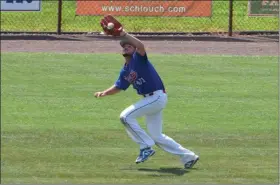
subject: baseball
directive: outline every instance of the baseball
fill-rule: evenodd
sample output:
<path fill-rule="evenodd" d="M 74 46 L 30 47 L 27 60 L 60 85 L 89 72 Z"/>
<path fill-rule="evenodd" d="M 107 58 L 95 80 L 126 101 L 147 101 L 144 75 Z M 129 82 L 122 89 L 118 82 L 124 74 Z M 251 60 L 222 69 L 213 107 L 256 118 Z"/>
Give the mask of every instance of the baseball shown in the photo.
<path fill-rule="evenodd" d="M 110 22 L 110 24 L 109 22 L 107 28 L 109 29 L 113 29 L 114 28 L 114 24 Z"/>

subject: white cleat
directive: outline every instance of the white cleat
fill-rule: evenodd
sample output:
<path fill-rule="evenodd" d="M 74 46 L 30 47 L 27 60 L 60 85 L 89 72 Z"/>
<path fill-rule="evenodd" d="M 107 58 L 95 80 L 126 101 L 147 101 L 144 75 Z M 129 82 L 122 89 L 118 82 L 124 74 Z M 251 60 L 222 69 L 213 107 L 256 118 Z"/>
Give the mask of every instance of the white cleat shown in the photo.
<path fill-rule="evenodd" d="M 184 164 L 184 168 L 187 169 L 189 169 L 193 167 L 199 159 L 199 157 L 200 156 L 196 155 L 195 154 L 194 159 L 188 161 Z"/>

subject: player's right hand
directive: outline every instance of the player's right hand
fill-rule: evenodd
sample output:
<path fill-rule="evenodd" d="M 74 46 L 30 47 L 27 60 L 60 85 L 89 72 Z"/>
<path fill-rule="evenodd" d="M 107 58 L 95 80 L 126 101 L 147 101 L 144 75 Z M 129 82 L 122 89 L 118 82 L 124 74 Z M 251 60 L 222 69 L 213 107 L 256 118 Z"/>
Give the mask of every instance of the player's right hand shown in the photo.
<path fill-rule="evenodd" d="M 93 95 L 97 98 L 102 97 L 106 95 L 104 92 L 97 92 Z"/>

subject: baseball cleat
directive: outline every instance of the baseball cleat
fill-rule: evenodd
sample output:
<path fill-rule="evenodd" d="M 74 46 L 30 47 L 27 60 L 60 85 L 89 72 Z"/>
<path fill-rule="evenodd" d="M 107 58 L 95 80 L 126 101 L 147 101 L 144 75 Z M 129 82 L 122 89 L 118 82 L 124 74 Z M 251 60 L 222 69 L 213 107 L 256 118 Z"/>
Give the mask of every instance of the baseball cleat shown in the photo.
<path fill-rule="evenodd" d="M 195 155 L 195 159 L 189 161 L 184 164 L 185 169 L 189 169 L 193 167 L 199 159 L 199 156 Z"/>
<path fill-rule="evenodd" d="M 140 153 L 135 162 L 136 162 L 136 164 L 146 161 L 149 157 L 155 154 L 155 151 L 149 147 L 149 148 L 142 149 L 141 148 Z"/>

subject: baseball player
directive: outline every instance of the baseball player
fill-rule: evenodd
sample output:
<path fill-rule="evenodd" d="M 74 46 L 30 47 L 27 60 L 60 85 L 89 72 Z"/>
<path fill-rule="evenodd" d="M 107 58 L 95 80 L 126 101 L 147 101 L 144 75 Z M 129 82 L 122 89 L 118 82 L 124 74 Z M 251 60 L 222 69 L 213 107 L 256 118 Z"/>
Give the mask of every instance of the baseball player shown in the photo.
<path fill-rule="evenodd" d="M 111 15 L 106 15 L 101 21 L 101 25 L 104 31 L 108 35 L 117 36 L 121 37 L 120 44 L 122 48 L 122 55 L 124 56 L 125 62 L 120 72 L 119 77 L 116 81 L 113 86 L 103 91 L 93 94 L 98 98 L 115 94 L 126 90 L 131 84 L 139 95 L 143 97 L 141 100 L 126 108 L 120 115 L 120 119 L 124 126 L 128 134 L 134 142 L 135 141 L 140 147 L 140 153 L 136 160 L 136 164 L 146 161 L 150 157 L 155 154 L 155 151 L 152 147 L 156 145 L 167 152 L 179 156 L 183 164 L 185 169 L 191 168 L 199 160 L 199 156 L 193 152 L 185 148 L 168 136 L 162 133 L 162 114 L 167 102 L 167 96 L 164 85 L 159 75 L 149 60 L 143 44 L 140 40 L 129 34 L 123 29 L 122 24 Z M 137 121 L 137 118 L 145 116 L 147 128 L 149 135 L 141 128 Z M 111 25 L 109 29 L 108 25 Z"/>

